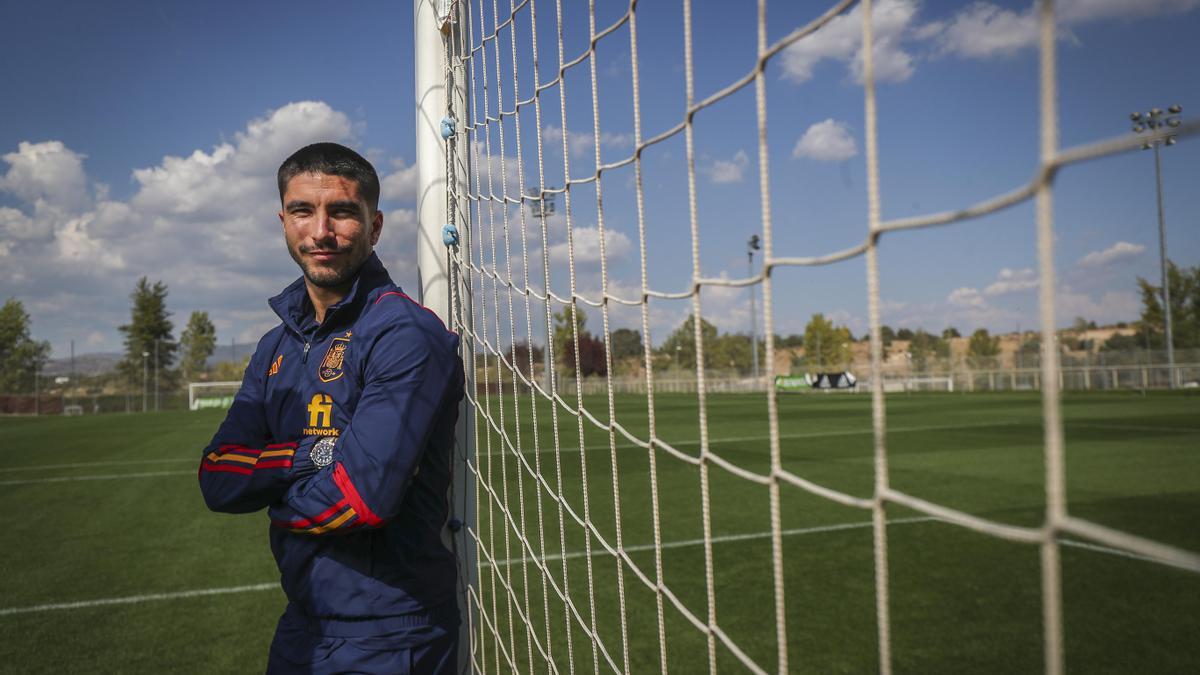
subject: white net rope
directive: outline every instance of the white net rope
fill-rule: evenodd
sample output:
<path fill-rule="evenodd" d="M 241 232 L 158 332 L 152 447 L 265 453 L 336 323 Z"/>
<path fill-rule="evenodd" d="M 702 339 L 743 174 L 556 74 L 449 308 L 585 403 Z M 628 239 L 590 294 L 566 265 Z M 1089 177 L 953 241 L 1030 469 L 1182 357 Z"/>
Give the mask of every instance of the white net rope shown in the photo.
<path fill-rule="evenodd" d="M 1052 2 L 1040 5 L 1040 159 L 1030 183 L 959 210 L 890 220 L 881 219 L 871 0 L 836 2 L 814 20 L 768 43 L 766 0 L 757 3 L 757 57 L 741 76 L 700 101 L 695 95 L 691 0 L 682 0 L 683 64 L 687 108 L 677 124 L 647 139 L 642 126 L 637 1 L 609 25 L 598 26 L 595 0 L 586 4 L 588 47 L 573 57 L 564 53 L 563 0 L 462 0 L 450 8 L 458 24 L 446 40 L 447 90 L 465 87 L 470 108 L 445 110 L 459 130 L 447 143 L 447 222 L 461 230 L 461 242 L 449 250 L 452 289 L 471 289 L 451 297 L 455 329 L 464 337 L 468 400 L 478 429 L 466 468 L 476 485 L 476 522 L 465 524 L 475 546 L 478 581 L 469 590 L 472 668 L 480 672 L 570 671 L 590 661 L 592 671 L 630 672 L 631 641 L 656 641 L 661 671 L 668 671 L 668 611 L 676 612 L 705 637 L 709 670 L 716 672 L 720 646 L 751 672 L 787 672 L 790 660 L 787 621 L 781 492 L 794 489 L 871 514 L 879 668 L 892 672 L 888 553 L 889 503 L 993 537 L 1040 546 L 1046 670 L 1054 674 L 1064 670 L 1059 542 L 1066 534 L 1185 570 L 1200 571 L 1200 554 L 1070 516 L 1066 507 L 1058 356 L 1055 348 L 1053 180 L 1059 168 L 1140 147 L 1145 137 L 1122 137 L 1062 150 L 1058 147 L 1055 69 L 1055 24 Z M 896 490 L 889 483 L 878 262 L 884 233 L 959 223 L 1028 201 L 1036 201 L 1040 296 L 1045 512 L 1041 526 L 1023 527 L 993 521 Z M 826 265 L 865 256 L 869 315 L 875 494 L 862 499 L 786 469 L 782 460 L 777 394 L 770 386 L 765 391 L 770 459 L 767 471 L 750 469 L 711 448 L 700 299 L 708 287 L 760 287 L 763 334 L 773 336 L 773 273 L 781 268 Z M 861 3 L 868 213 L 862 243 L 836 252 L 791 256 L 773 248 L 765 68 L 781 51 L 814 33 Z M 744 278 L 706 278 L 701 271 L 694 120 L 707 109 L 751 86 L 755 103 L 763 257 L 761 272 Z M 714 571 L 711 473 L 716 470 L 768 490 L 771 580 L 774 605 L 763 613 L 758 629 L 774 632 L 775 660 L 757 662 L 723 627 Z M 685 144 L 692 278 L 682 291 L 651 288 L 642 151 L 681 135 Z M 694 320 L 697 452 L 661 438 L 657 426 L 650 314 L 653 300 L 689 301 Z M 703 591 L 698 604 L 665 581 L 663 552 L 683 543 L 665 540 L 661 520 L 663 462 L 694 467 L 698 479 L 703 555 Z M 602 175 L 632 167 L 641 291 L 623 296 L 611 287 Z M 621 35 L 628 43 L 632 137 L 627 153 L 603 162 L 597 48 Z M 640 312 L 644 362 L 644 428 L 619 422 L 614 392 L 611 314 L 620 306 Z M 603 402 L 585 405 L 583 386 L 563 386 L 562 351 L 581 358 L 581 305 L 599 310 L 605 379 Z M 624 540 L 619 462 L 631 452 L 643 453 L 650 542 L 630 544 Z M 577 276 L 576 192 L 593 191 L 600 293 L 585 294 Z M 568 86 L 577 86 L 576 71 L 590 84 L 592 165 L 581 168 L 568 115 Z M 560 197 L 565 232 L 566 291 L 552 279 L 552 226 L 547 202 Z M 651 593 L 656 634 L 630 634 L 628 595 L 636 588 Z M 539 45 L 557 55 L 554 77 L 545 81 Z M 555 352 L 538 378 L 535 342 Z M 555 307 L 560 308 L 570 330 L 556 345 Z M 766 382 L 772 381 L 775 344 L 765 339 Z M 546 39 L 538 11 L 554 13 L 555 33 Z M 1169 131 L 1178 136 L 1194 134 L 1200 124 L 1191 122 Z M 612 501 L 598 517 L 594 508 L 610 486 Z M 560 124 L 548 140 L 551 116 Z M 585 10 L 571 2 L 575 20 Z"/>

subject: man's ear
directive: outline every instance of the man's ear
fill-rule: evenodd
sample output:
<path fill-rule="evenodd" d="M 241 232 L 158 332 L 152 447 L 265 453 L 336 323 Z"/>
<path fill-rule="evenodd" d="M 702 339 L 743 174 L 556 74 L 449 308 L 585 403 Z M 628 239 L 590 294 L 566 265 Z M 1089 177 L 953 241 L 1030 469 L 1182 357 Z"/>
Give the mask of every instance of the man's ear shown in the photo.
<path fill-rule="evenodd" d="M 377 209 L 372 219 L 371 228 L 370 242 L 372 246 L 376 245 L 381 234 L 384 219 L 384 215 L 382 211 Z"/>
<path fill-rule="evenodd" d="M 281 224 L 282 229 L 286 230 L 286 224 L 284 211 L 281 209 L 277 214 Z"/>

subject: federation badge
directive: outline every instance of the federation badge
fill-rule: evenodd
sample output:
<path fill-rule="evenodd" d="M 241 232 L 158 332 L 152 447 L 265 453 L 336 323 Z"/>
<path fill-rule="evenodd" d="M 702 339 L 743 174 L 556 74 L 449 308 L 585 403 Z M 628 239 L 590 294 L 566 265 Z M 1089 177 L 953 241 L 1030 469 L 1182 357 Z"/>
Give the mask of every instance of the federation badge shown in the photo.
<path fill-rule="evenodd" d="M 314 466 L 318 468 L 323 468 L 329 465 L 333 462 L 333 451 L 336 444 L 336 438 L 330 437 L 325 437 L 316 442 L 310 452 L 310 458 Z"/>
<path fill-rule="evenodd" d="M 318 376 L 322 382 L 331 382 L 342 377 L 345 355 L 351 341 L 346 337 L 334 337 L 318 369 Z"/>

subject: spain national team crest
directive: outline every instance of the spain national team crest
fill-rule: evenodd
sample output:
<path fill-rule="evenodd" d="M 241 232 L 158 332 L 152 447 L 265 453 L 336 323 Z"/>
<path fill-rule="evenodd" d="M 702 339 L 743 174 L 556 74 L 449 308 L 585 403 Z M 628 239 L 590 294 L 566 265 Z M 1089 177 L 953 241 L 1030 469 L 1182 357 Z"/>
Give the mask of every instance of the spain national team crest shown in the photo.
<path fill-rule="evenodd" d="M 348 337 L 334 337 L 319 367 L 318 372 L 319 377 L 322 382 L 331 382 L 340 378 L 343 374 L 344 361 L 350 342 Z"/>

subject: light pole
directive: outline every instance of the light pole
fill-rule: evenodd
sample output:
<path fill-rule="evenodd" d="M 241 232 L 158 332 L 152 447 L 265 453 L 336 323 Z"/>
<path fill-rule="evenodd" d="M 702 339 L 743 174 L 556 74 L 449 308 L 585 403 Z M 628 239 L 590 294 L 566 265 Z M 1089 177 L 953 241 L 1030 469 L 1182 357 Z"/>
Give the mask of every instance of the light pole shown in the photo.
<path fill-rule="evenodd" d="M 749 286 L 750 294 L 750 301 L 751 323 L 752 332 L 751 337 L 752 370 L 755 381 L 759 379 L 759 364 L 757 346 L 756 288 L 753 283 Z M 754 274 L 753 259 L 754 251 L 761 249 L 759 235 L 755 234 L 749 238 L 747 244 L 748 266 L 748 276 L 752 278 Z"/>
<path fill-rule="evenodd" d="M 1170 389 L 1175 387 L 1175 369 L 1172 318 L 1165 236 L 1165 222 L 1161 176 L 1160 145 L 1174 145 L 1176 141 L 1174 134 L 1163 137 L 1152 138 L 1143 144 L 1143 149 L 1153 148 L 1155 156 L 1155 170 L 1162 294 L 1168 367 L 1168 380 Z M 1181 124 L 1180 114 L 1183 108 L 1177 104 L 1169 107 L 1165 114 L 1161 108 L 1154 108 L 1146 113 L 1134 112 L 1129 116 L 1133 123 L 1133 133 L 1154 132 L 1163 127 L 1174 128 Z"/>
<path fill-rule="evenodd" d="M 148 411 L 148 363 L 149 351 L 142 351 L 143 361 L 143 411 L 144 413 Z"/>
<path fill-rule="evenodd" d="M 155 338 L 154 361 L 154 408 L 155 412 L 159 411 L 160 400 L 159 395 L 159 343 L 161 342 L 161 338 Z"/>

